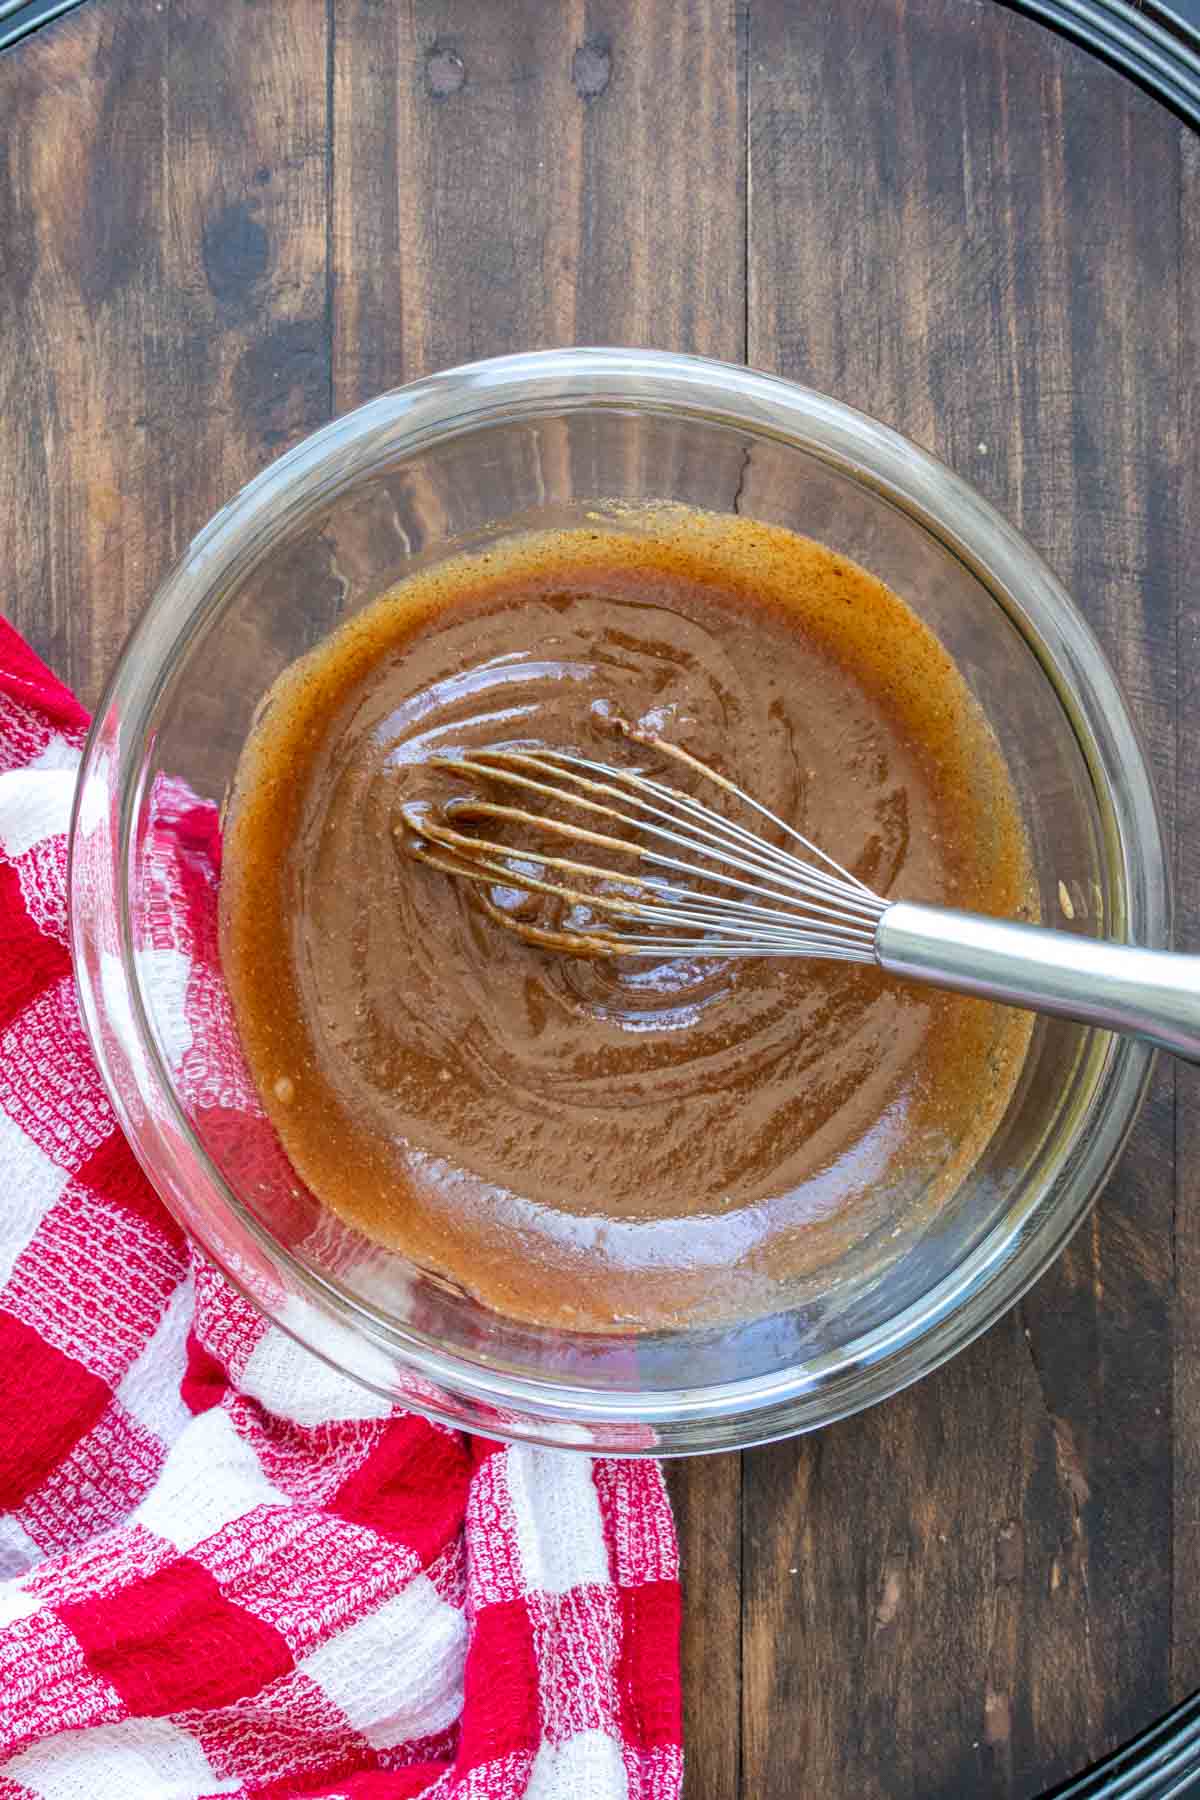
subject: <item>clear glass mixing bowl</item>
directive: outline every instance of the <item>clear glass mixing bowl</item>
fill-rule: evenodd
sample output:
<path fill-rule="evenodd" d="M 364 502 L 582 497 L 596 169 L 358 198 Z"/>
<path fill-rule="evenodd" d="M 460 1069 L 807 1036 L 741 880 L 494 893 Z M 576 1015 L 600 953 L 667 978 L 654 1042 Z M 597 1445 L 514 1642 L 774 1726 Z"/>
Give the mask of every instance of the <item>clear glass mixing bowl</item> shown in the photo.
<path fill-rule="evenodd" d="M 889 1395 L 947 1359 L 996 1319 L 1044 1269 L 1088 1211 L 1120 1150 L 1147 1083 L 1151 1054 L 1140 1045 L 1060 1022 L 1039 1021 L 1015 1098 L 963 1189 L 927 1229 L 830 1271 L 823 1290 L 752 1322 L 635 1336 L 561 1333 L 512 1324 L 384 1250 L 353 1255 L 302 1206 L 282 1164 L 247 1174 L 228 1130 L 220 1134 L 173 1073 L 180 1050 L 155 935 L 147 852 L 164 777 L 219 805 L 261 696 L 286 665 L 416 565 L 523 530 L 630 503 L 667 500 L 774 521 L 824 541 L 878 574 L 928 621 L 957 660 L 1004 748 L 1030 829 L 1044 920 L 1064 929 L 1165 946 L 1170 916 L 1163 846 L 1145 759 L 1122 696 L 1094 638 L 1062 589 L 1027 544 L 961 480 L 891 431 L 825 397 L 739 367 L 645 351 L 580 349 L 478 362 L 388 394 L 319 431 L 260 475 L 204 529 L 168 577 L 131 638 L 99 710 L 86 752 L 72 832 L 72 929 L 82 1007 L 97 1058 L 120 1119 L 150 1178 L 188 1232 L 277 1323 L 341 1370 L 402 1403 L 486 1433 L 626 1453 L 680 1453 L 740 1446 L 815 1427 Z"/>

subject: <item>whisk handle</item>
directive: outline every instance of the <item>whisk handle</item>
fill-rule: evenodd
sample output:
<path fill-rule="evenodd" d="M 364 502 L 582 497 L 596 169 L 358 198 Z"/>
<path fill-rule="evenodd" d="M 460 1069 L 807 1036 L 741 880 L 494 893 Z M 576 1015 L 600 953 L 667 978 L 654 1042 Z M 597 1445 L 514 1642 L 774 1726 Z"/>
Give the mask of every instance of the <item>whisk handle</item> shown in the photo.
<path fill-rule="evenodd" d="M 1200 1062 L 1200 956 L 1158 951 L 937 907 L 896 901 L 883 914 L 876 929 L 876 959 L 885 970 L 901 976 L 1135 1036 L 1190 1061 Z"/>

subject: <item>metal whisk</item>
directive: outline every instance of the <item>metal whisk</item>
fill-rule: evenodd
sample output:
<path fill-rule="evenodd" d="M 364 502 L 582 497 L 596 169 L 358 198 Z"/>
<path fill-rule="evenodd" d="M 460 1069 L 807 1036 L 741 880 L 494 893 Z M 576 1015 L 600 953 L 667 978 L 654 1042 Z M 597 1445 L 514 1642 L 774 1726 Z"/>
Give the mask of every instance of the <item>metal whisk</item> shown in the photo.
<path fill-rule="evenodd" d="M 675 744 L 625 725 L 624 734 L 701 776 L 796 847 L 794 853 L 651 775 L 555 750 L 494 749 L 432 759 L 435 767 L 517 792 L 524 805 L 467 796 L 409 817 L 403 829 L 409 850 L 428 865 L 481 886 L 485 911 L 503 927 L 544 948 L 586 956 L 792 956 L 874 964 L 895 975 L 1133 1035 L 1192 1061 L 1200 1061 L 1200 957 L 1156 951 L 935 906 L 883 899 L 777 815 Z M 565 909 L 552 928 L 528 922 L 520 902 L 535 895 L 551 899 Z M 520 833 L 517 844 L 460 827 L 483 825 Z M 588 852 L 613 858 L 616 868 L 588 859 Z"/>

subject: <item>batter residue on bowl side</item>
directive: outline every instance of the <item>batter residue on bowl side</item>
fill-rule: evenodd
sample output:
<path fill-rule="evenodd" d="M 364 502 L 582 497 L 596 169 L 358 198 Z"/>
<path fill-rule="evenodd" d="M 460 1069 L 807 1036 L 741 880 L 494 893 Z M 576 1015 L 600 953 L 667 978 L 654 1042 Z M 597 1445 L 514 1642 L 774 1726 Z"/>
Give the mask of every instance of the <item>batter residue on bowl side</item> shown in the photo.
<path fill-rule="evenodd" d="M 326 1206 L 507 1316 L 552 1326 L 637 1329 L 749 1315 L 784 1303 L 790 1284 L 836 1265 L 850 1248 L 945 1201 L 970 1169 L 1009 1101 L 1030 1034 L 1026 1015 L 896 982 L 867 967 L 771 960 L 584 961 L 551 955 L 515 940 L 485 917 L 471 888 L 424 868 L 397 847 L 401 808 L 442 791 L 426 760 L 435 752 L 520 743 L 644 763 L 639 746 L 615 742 L 605 720 L 617 710 L 725 773 L 883 894 L 1016 916 L 1029 912 L 1029 859 L 1008 776 L 985 721 L 946 651 L 901 599 L 861 568 L 816 543 L 752 521 L 663 507 L 612 523 L 518 538 L 420 573 L 352 619 L 277 682 L 242 757 L 227 820 L 221 901 L 223 964 L 249 1066 L 294 1167 Z"/>

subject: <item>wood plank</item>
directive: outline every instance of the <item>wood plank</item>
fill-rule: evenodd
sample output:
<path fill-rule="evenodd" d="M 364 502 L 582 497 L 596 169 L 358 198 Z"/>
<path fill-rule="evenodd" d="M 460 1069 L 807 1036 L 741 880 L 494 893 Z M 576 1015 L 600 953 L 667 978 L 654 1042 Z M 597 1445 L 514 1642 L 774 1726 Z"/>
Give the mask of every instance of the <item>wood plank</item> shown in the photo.
<path fill-rule="evenodd" d="M 736 1454 L 670 1461 L 667 1466 L 668 1482 L 679 1535 L 684 1603 L 681 1639 L 681 1660 L 684 1700 L 685 1800 L 728 1800 L 754 1791 L 753 1771 L 744 1770 L 741 1737 L 742 1629 L 742 1458 Z"/>
<path fill-rule="evenodd" d="M 1200 1688 L 1200 1069 L 1179 1067 L 1176 1088 L 1174 1386 L 1173 1434 L 1175 1447 L 1173 1556 L 1172 1697 L 1181 1700 Z M 1178 949 L 1200 954 L 1200 591 L 1186 574 L 1185 551 L 1200 531 L 1200 403 L 1200 323 L 1193 298 L 1181 308 L 1181 337 L 1177 403 L 1182 456 L 1175 517 L 1180 556 L 1178 662 L 1176 941 Z M 1187 134 L 1182 145 L 1181 246 L 1183 291 L 1194 296 L 1200 253 L 1200 139 Z"/>
<path fill-rule="evenodd" d="M 1068 582 L 1106 644 L 1146 733 L 1169 824 L 1175 789 L 1175 619 L 1179 566 L 1170 508 L 1180 460 L 1176 422 L 1179 125 L 1115 75 L 1025 20 L 964 0 L 867 0 L 856 8 L 755 0 L 750 37 L 749 359 L 838 394 L 925 442 L 1012 515 Z M 1166 1707 L 1171 1507 L 1171 1279 L 1173 1071 L 1167 1067 L 1097 1216 L 1027 1302 L 949 1369 L 884 1408 L 814 1439 L 749 1456 L 746 1467 L 744 1755 L 762 1793 L 912 1797 L 1037 1794 Z"/>
<path fill-rule="evenodd" d="M 336 0 L 334 91 L 335 386 L 338 409 L 402 379 L 475 357 L 576 342 L 632 342 L 737 357 L 744 341 L 741 23 L 731 8 L 613 0 L 553 7 L 505 2 L 481 9 L 465 0 L 382 9 L 372 0 Z"/>
<path fill-rule="evenodd" d="M 0 268 L 9 328 L 0 342 L 0 540 L 7 612 L 90 701 L 129 623 L 194 528 L 255 469 L 328 414 L 437 363 L 539 343 L 633 339 L 751 359 L 840 393 L 926 440 L 1016 518 L 1072 586 L 1105 638 L 1145 726 L 1167 808 L 1178 802 L 1181 944 L 1197 949 L 1200 625 L 1171 505 L 1184 474 L 1176 406 L 1196 389 L 1195 317 L 1181 345 L 1176 206 L 1187 230 L 1182 268 L 1196 270 L 1196 155 L 1181 128 L 1110 74 L 1026 24 L 964 0 L 863 0 L 859 8 L 754 0 L 750 340 L 742 332 L 744 14 L 726 6 L 648 4 L 333 5 L 336 126 L 329 160 L 324 0 L 166 0 L 152 18 L 131 0 L 98 0 L 0 60 Z M 1200 1679 L 1200 1242 L 1195 1079 L 1167 1072 L 1096 1220 L 1026 1305 L 942 1375 L 867 1418 L 748 1459 L 721 1458 L 671 1470 L 684 1544 L 690 1795 L 1029 1795 L 1128 1732 Z M 739 1511 L 746 1509 L 745 1739 L 738 1720 Z M 1172 1324 L 1170 1152 L 1180 1144 Z M 332 179 L 334 268 L 326 267 L 326 181 Z M 1172 1406 L 1178 1435 L 1173 1495 L 1169 1465 Z"/>
<path fill-rule="evenodd" d="M 94 702 L 129 626 L 191 534 L 261 465 L 328 415 L 330 388 L 325 256 L 326 28 L 324 0 L 157 0 L 152 12 L 131 0 L 102 0 L 49 27 L 0 60 L 0 218 L 7 328 L 0 343 L 0 540 L 9 615 L 90 705 Z"/>
<path fill-rule="evenodd" d="M 574 342 L 651 344 L 739 359 L 744 356 L 744 17 L 734 7 L 697 0 L 572 0 L 562 5 L 417 0 L 408 8 L 381 7 L 372 0 L 334 0 L 334 405 L 340 411 L 397 382 L 473 357 Z M 670 1480 L 680 1526 L 685 1580 L 684 1654 L 688 1793 L 692 1800 L 732 1800 L 739 1790 L 740 1464 L 735 1456 L 673 1467 Z"/>

